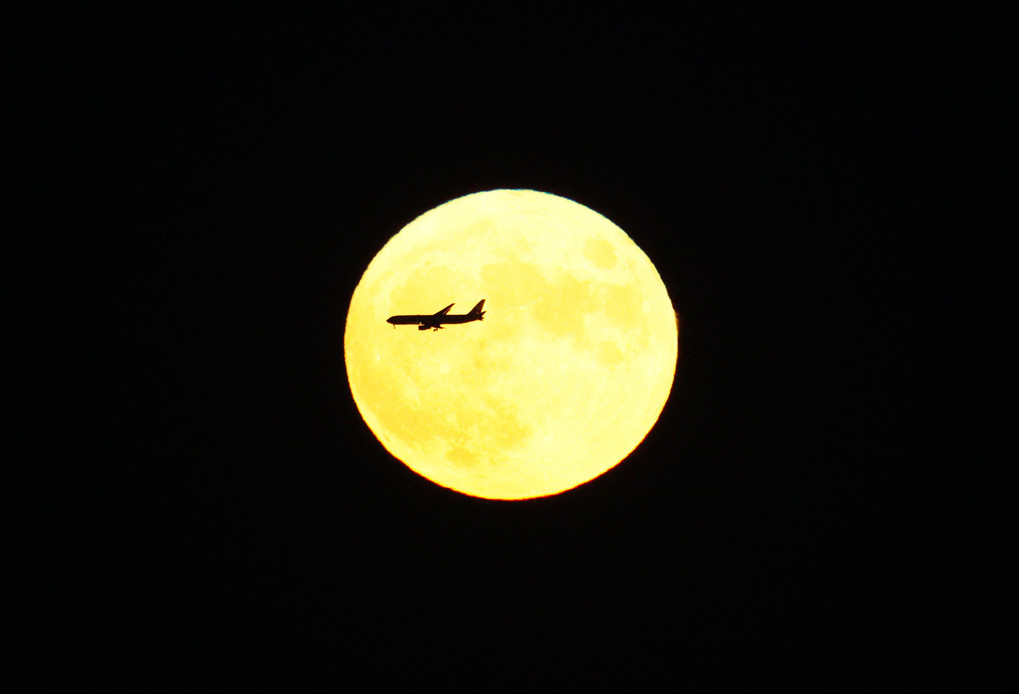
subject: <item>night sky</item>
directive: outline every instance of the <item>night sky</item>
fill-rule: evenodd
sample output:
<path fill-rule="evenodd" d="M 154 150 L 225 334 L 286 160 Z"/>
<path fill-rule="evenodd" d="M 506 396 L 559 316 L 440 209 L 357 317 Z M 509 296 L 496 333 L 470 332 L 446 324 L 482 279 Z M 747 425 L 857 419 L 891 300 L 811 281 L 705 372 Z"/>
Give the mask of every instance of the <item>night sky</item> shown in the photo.
<path fill-rule="evenodd" d="M 941 127 L 940 74 L 950 66 L 941 29 L 906 16 L 780 16 L 759 10 L 711 17 L 673 11 L 657 16 L 593 11 L 555 17 L 492 6 L 464 15 L 353 17 L 346 11 L 208 16 L 201 7 L 105 17 L 68 15 L 45 24 L 41 87 L 61 96 L 61 106 L 40 117 L 46 136 L 30 142 L 51 199 L 34 217 L 54 254 L 62 289 L 44 301 L 73 357 L 55 361 L 45 387 L 72 395 L 42 412 L 62 423 L 39 446 L 74 449 L 50 470 L 64 484 L 44 498 L 63 598 L 54 638 L 60 652 L 90 662 L 124 665 L 124 678 L 173 676 L 199 683 L 206 668 L 258 676 L 265 669 L 332 683 L 416 684 L 472 679 L 506 684 L 682 683 L 699 674 L 726 690 L 786 683 L 837 691 L 849 681 L 907 685 L 943 652 L 925 638 L 956 608 L 943 482 L 924 470 L 938 434 L 912 448 L 907 397 L 932 395 L 904 383 L 920 369 L 898 335 L 928 317 L 911 310 L 920 259 L 917 210 L 929 195 L 919 174 Z M 361 421 L 346 382 L 341 342 L 347 305 L 362 272 L 383 243 L 416 216 L 457 196 L 498 188 L 530 188 L 570 198 L 603 214 L 627 232 L 656 265 L 681 319 L 680 356 L 672 394 L 654 430 L 626 461 L 600 478 L 560 496 L 510 504 L 470 498 L 432 485 L 391 457 Z"/>

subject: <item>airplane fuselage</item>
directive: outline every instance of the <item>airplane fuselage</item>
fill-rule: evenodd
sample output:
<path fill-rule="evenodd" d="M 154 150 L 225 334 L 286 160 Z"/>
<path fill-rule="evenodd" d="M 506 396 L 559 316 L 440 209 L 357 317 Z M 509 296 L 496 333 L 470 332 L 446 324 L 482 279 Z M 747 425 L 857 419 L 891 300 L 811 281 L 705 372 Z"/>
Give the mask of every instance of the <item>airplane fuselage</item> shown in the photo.
<path fill-rule="evenodd" d="M 432 315 L 412 315 L 396 315 L 389 318 L 387 322 L 396 325 L 423 324 L 432 325 Z M 444 317 L 439 321 L 435 322 L 436 325 L 443 324 L 462 324 L 482 319 L 466 315 L 453 315 Z"/>

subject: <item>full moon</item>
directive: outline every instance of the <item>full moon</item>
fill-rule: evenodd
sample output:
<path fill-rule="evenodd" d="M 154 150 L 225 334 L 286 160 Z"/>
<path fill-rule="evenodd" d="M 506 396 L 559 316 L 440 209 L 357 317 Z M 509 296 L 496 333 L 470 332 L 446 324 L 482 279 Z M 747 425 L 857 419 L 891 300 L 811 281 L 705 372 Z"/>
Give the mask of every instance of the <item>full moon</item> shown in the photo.
<path fill-rule="evenodd" d="M 410 469 L 437 484 L 477 498 L 517 500 L 558 494 L 594 479 L 625 459 L 653 428 L 670 394 L 678 358 L 678 320 L 666 288 L 651 261 L 619 227 L 589 208 L 560 196 L 528 190 L 496 190 L 459 197 L 422 214 L 389 240 L 369 264 L 353 294 L 345 325 L 344 356 L 351 393 L 364 421 L 386 449 Z M 465 313 L 484 298 L 484 320 L 421 330 L 412 325 L 389 325 L 387 318 L 396 314 L 433 314 L 454 302 L 450 315 Z"/>

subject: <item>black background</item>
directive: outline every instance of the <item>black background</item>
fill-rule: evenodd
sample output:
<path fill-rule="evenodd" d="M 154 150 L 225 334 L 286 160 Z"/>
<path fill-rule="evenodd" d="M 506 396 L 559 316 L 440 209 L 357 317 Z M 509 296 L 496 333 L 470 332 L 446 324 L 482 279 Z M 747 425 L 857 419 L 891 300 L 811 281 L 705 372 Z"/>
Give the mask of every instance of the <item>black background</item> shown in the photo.
<path fill-rule="evenodd" d="M 27 35 L 22 87 L 41 133 L 15 143 L 33 158 L 26 193 L 45 191 L 23 235 L 43 242 L 25 281 L 34 304 L 21 318 L 55 332 L 33 356 L 44 366 L 21 413 L 51 421 L 28 457 L 51 483 L 27 500 L 48 540 L 27 592 L 59 615 L 32 623 L 57 664 L 74 661 L 127 678 L 263 676 L 268 670 L 332 683 L 428 684 L 466 677 L 480 683 L 683 682 L 700 673 L 724 690 L 785 684 L 851 689 L 850 682 L 907 684 L 947 663 L 971 666 L 946 620 L 970 609 L 953 581 L 958 565 L 974 565 L 990 545 L 957 545 L 957 504 L 932 462 L 944 442 L 934 426 L 917 440 L 912 402 L 938 396 L 911 338 L 936 332 L 945 290 L 916 284 L 933 248 L 952 252 L 957 238 L 931 232 L 940 190 L 965 174 L 940 170 L 954 124 L 945 82 L 957 58 L 953 27 L 910 15 L 777 15 L 768 11 L 645 14 L 591 9 L 562 16 L 492 6 L 464 14 L 419 10 L 368 18 L 344 9 L 213 14 L 202 8 L 145 10 L 45 18 Z M 360 274 L 389 237 L 419 214 L 454 197 L 495 188 L 530 188 L 569 197 L 609 217 L 656 263 L 681 319 L 677 380 L 658 424 L 624 464 L 579 489 L 548 499 L 503 504 L 457 495 L 416 476 L 387 454 L 361 420 L 347 387 L 342 351 L 344 315 Z"/>

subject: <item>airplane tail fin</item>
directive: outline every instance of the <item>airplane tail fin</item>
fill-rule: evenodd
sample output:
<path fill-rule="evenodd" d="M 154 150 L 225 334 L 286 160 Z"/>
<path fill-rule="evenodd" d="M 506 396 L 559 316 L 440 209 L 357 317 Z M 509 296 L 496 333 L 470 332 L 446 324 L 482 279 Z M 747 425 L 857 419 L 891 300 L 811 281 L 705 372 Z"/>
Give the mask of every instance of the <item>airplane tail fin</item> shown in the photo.
<path fill-rule="evenodd" d="M 472 308 L 468 315 L 475 317 L 479 320 L 483 320 L 484 313 L 486 312 L 482 309 L 486 299 L 482 299 L 479 303 Z"/>

